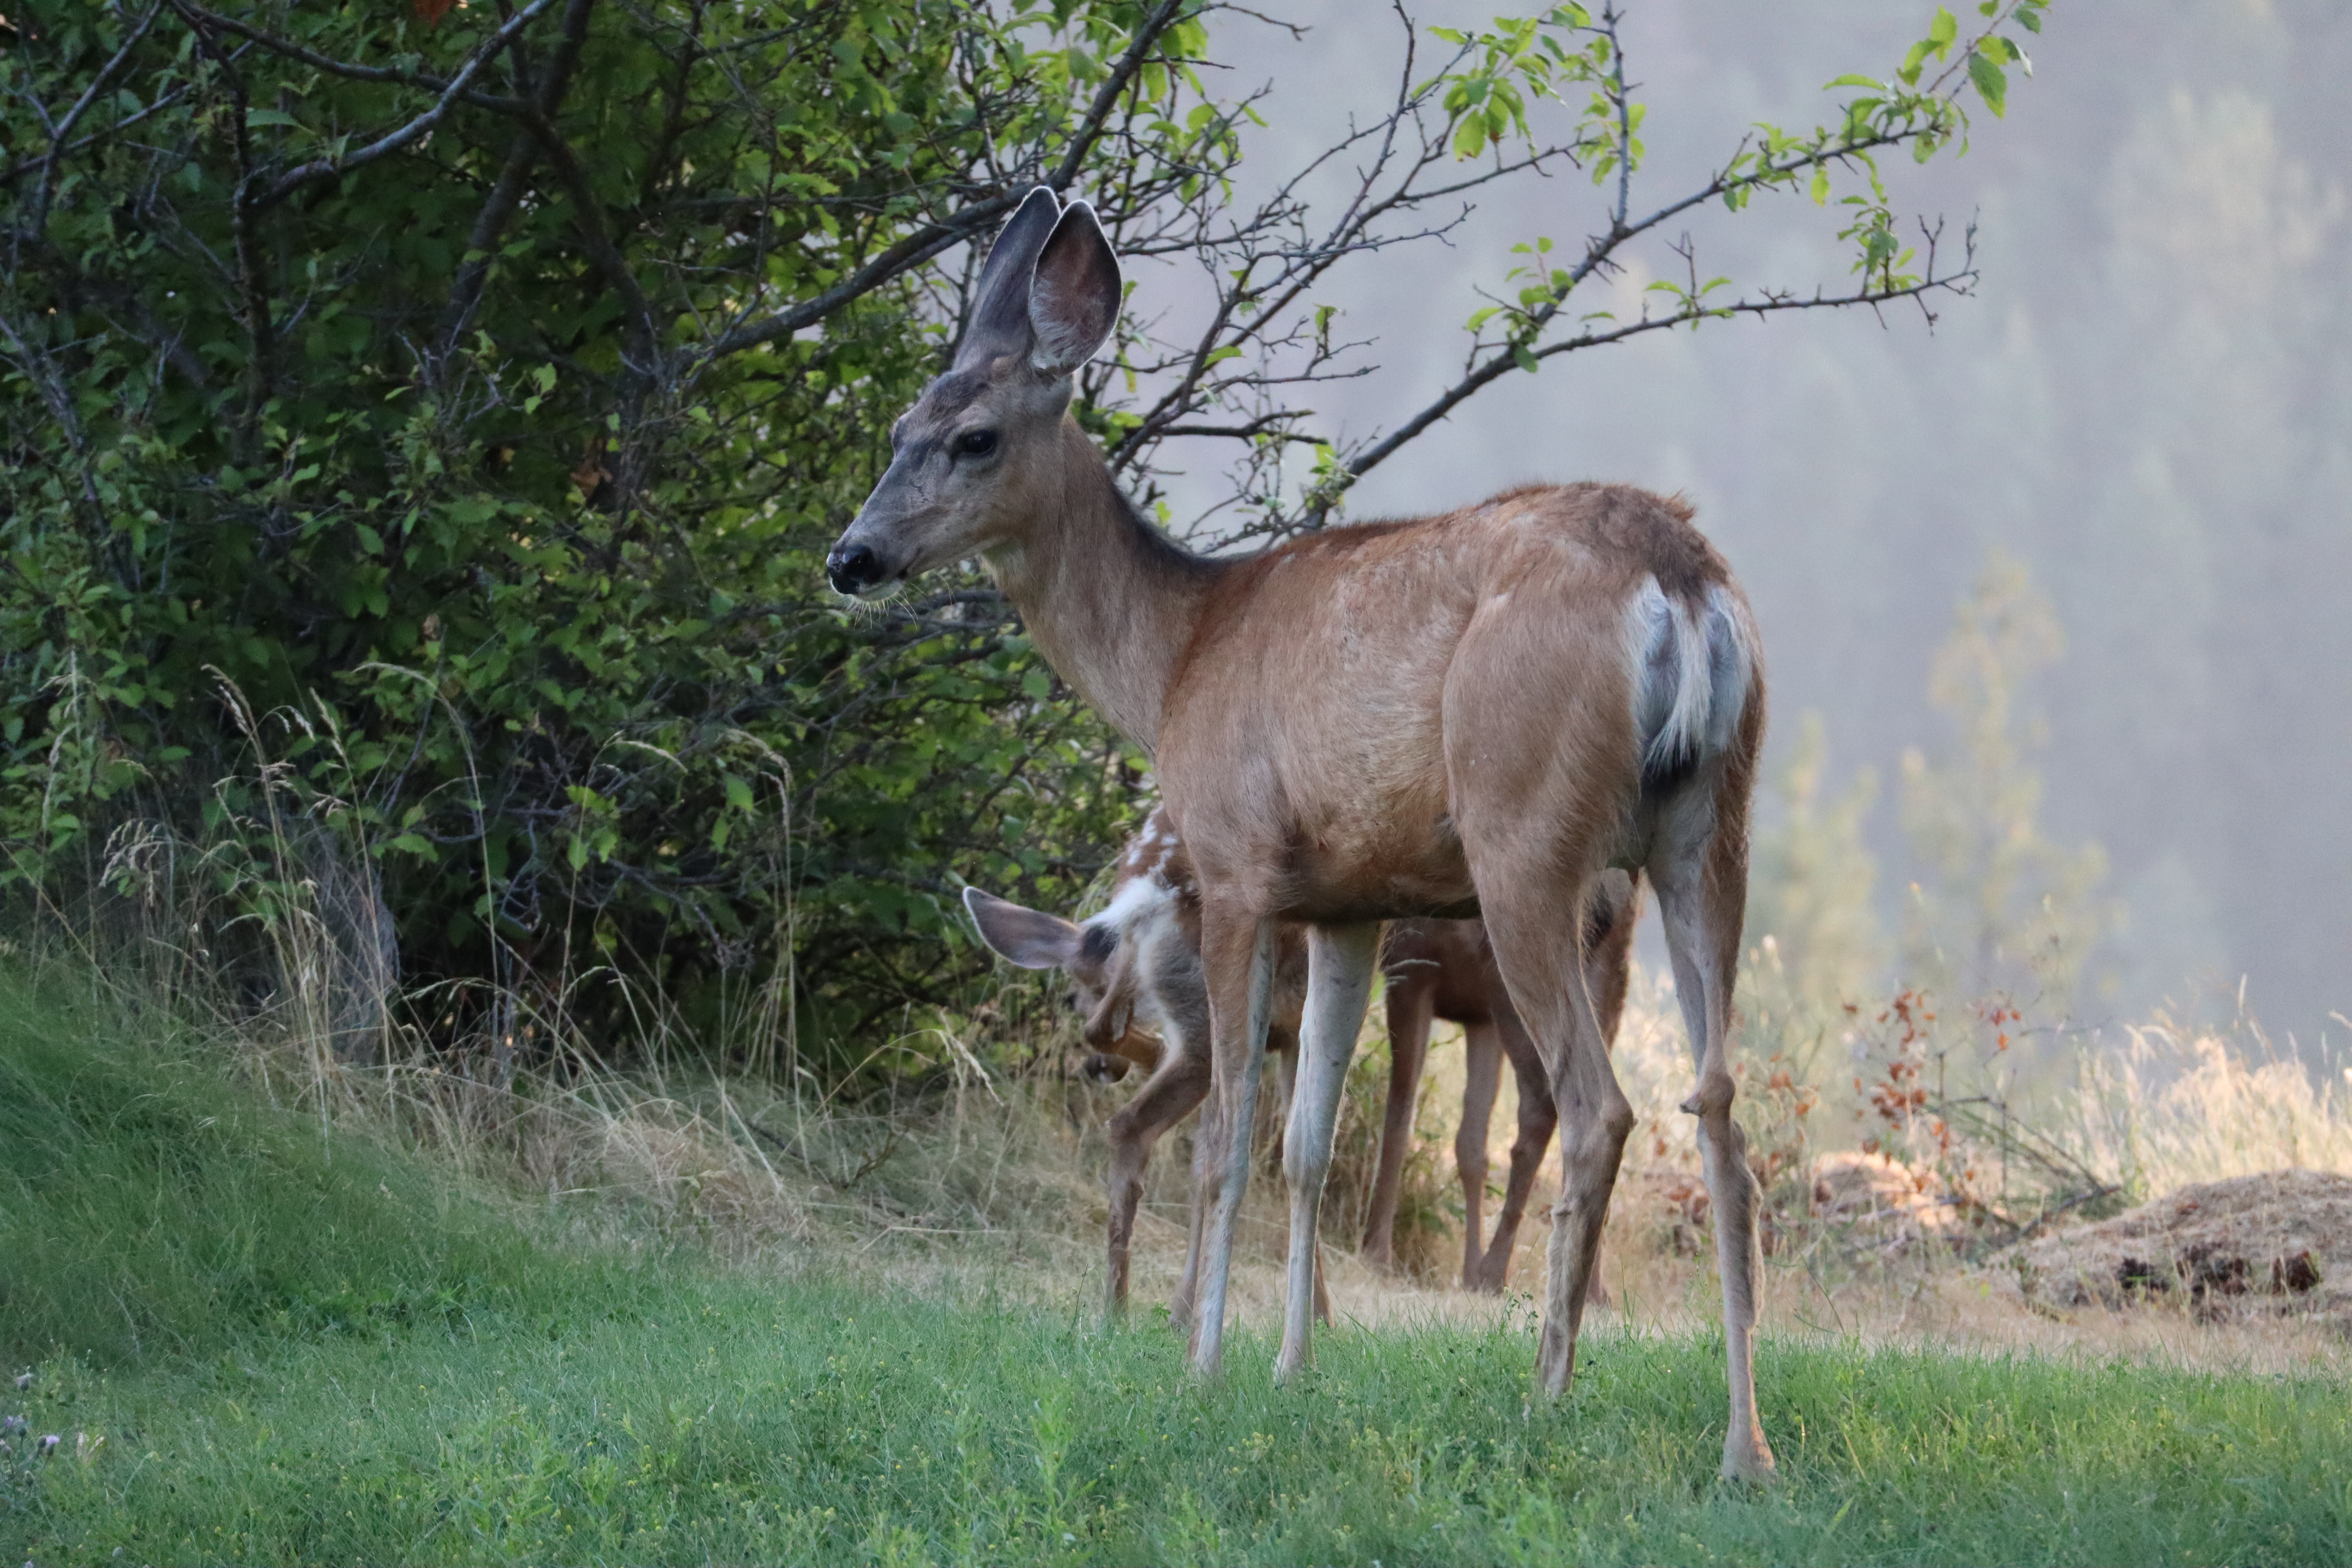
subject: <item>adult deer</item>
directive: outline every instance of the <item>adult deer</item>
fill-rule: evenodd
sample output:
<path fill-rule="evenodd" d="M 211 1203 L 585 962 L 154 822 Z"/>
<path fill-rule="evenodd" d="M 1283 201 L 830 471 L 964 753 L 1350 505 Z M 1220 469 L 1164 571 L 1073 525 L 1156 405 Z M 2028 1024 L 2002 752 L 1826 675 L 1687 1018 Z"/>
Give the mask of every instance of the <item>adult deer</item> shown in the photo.
<path fill-rule="evenodd" d="M 1143 520 L 1068 411 L 1074 373 L 1109 339 L 1122 298 L 1118 263 L 1091 208 L 1032 192 L 991 251 L 956 358 L 895 427 L 893 461 L 825 563 L 837 591 L 877 596 L 919 572 L 976 555 L 985 561 L 1046 659 L 1084 699 L 1149 752 L 1199 878 L 1220 1147 L 1208 1168 L 1201 1303 L 1191 1342 L 1196 1375 L 1218 1373 L 1234 1228 L 1244 1189 L 1278 921 L 1309 925 L 1310 980 L 1285 1163 L 1292 1186 L 1289 1285 L 1277 1376 L 1307 1363 L 1315 1226 L 1339 1094 L 1366 1003 L 1384 918 L 1484 914 L 1499 969 L 1544 1061 L 1562 1125 L 1563 1189 L 1554 1213 L 1538 1368 L 1543 1389 L 1564 1393 L 1609 1199 L 1633 1115 L 1612 1069 L 1579 953 L 1589 889 L 1609 866 L 1642 872 L 1655 890 L 1697 1067 L 1695 1113 L 1717 1232 L 1730 1399 L 1723 1469 L 1731 1477 L 1767 1477 L 1774 1465 L 1753 1405 L 1758 1190 L 1736 1122 L 1727 1053 L 1746 874 L 1747 816 L 1765 713 L 1758 643 L 1743 595 L 1684 506 L 1628 487 L 1523 488 L 1443 516 L 1335 528 L 1242 559 L 1196 557 Z"/>

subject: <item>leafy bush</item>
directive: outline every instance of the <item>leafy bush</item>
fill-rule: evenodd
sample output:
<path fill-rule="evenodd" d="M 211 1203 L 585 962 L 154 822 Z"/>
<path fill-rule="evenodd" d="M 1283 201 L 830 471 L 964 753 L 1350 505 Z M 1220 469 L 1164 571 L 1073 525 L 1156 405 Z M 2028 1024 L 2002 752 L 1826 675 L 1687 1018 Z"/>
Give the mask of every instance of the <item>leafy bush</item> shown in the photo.
<path fill-rule="evenodd" d="M 14 212 L 0 320 L 10 365 L 1 405 L 0 826 L 17 883 L 99 879 L 108 831 L 143 818 L 199 842 L 257 803 L 258 769 L 279 768 L 346 857 L 379 877 L 411 977 L 554 984 L 603 964 L 704 1007 L 719 974 L 799 962 L 818 1037 L 954 987 L 981 966 L 940 941 L 942 861 L 980 857 L 998 882 L 1087 878 L 1120 801 L 1114 755 L 1097 725 L 1068 706 L 990 596 L 963 592 L 888 625 L 853 620 L 823 592 L 819 556 L 886 457 L 887 421 L 930 374 L 941 330 L 911 264 L 994 223 L 991 196 L 1034 168 L 1106 70 L 1083 53 L 1125 41 L 1137 6 L 1013 6 L 1000 17 L 936 0 L 745 7 L 530 4 L 500 29 L 482 7 L 426 22 L 394 5 L 248 4 L 125 13 L 59 0 L 19 9 L 1 61 Z M 982 190 L 974 164 L 992 144 L 1019 165 Z M 262 718 L 232 724 L 226 686 Z"/>

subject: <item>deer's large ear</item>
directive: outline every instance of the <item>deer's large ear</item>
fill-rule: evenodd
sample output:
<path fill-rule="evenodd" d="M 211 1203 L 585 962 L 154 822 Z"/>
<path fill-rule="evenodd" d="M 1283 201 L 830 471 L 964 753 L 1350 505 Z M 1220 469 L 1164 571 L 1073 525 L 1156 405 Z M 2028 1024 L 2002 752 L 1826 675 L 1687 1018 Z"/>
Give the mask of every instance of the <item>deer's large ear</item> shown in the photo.
<path fill-rule="evenodd" d="M 992 896 L 976 888 L 967 887 L 962 897 L 984 942 L 993 951 L 1018 966 L 1028 969 L 1065 968 L 1078 953 L 1082 932 L 1073 922 Z"/>
<path fill-rule="evenodd" d="M 1079 201 L 1064 209 L 1035 263 L 1026 307 L 1034 336 L 1032 366 L 1047 374 L 1066 375 L 1089 360 L 1108 341 L 1117 320 L 1121 296 L 1120 274 L 1116 256 L 1090 205 Z"/>
<path fill-rule="evenodd" d="M 1055 232 L 1062 209 L 1052 189 L 1042 185 L 1034 188 L 999 235 L 984 263 L 968 330 L 955 357 L 956 367 L 964 368 L 1006 353 L 1026 353 L 1030 347 L 1030 283 L 1040 253 Z"/>

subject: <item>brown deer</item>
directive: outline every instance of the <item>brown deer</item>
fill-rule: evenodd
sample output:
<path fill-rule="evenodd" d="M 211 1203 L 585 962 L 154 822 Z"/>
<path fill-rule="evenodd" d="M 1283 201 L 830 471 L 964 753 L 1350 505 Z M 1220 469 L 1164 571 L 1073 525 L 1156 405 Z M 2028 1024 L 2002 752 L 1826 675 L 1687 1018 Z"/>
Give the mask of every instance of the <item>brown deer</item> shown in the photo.
<path fill-rule="evenodd" d="M 1505 1286 L 1527 1202 L 1557 1124 L 1556 1108 L 1541 1057 L 1511 1003 L 1483 924 L 1478 921 L 1405 920 L 1391 924 L 1381 950 L 1391 1075 L 1361 1256 L 1379 1268 L 1391 1268 L 1399 1192 L 1433 1021 L 1442 1020 L 1464 1026 L 1465 1057 L 1464 1110 L 1455 1139 L 1456 1171 L 1465 1200 L 1462 1287 L 1470 1290 L 1498 1294 Z M 1596 883 L 1587 917 L 1583 963 L 1603 1042 L 1613 1043 L 1628 985 L 1631 947 L 1638 908 L 1638 887 L 1626 873 L 1612 869 Z M 1489 1129 L 1504 1060 L 1513 1068 L 1517 1086 L 1517 1123 L 1503 1201 L 1491 1243 L 1483 1245 Z M 1588 1296 L 1594 1301 L 1606 1300 L 1597 1255 Z"/>
<path fill-rule="evenodd" d="M 836 591 L 886 595 L 911 575 L 975 555 L 985 562 L 1045 658 L 1082 698 L 1149 752 L 1201 885 L 1200 951 L 1210 1005 L 1216 1149 L 1205 1163 L 1203 1257 L 1191 1358 L 1196 1376 L 1220 1372 L 1226 1288 L 1282 921 L 1308 925 L 1309 981 L 1285 1156 L 1293 1205 L 1280 1377 L 1308 1363 L 1315 1228 L 1339 1095 L 1366 1004 L 1384 919 L 1484 915 L 1499 971 L 1543 1060 L 1560 1119 L 1564 1177 L 1550 1240 L 1538 1377 L 1552 1395 L 1567 1389 L 1597 1246 L 1633 1113 L 1612 1068 L 1580 951 L 1592 887 L 1612 865 L 1646 877 L 1657 898 L 1697 1071 L 1692 1097 L 1717 1237 L 1729 1386 L 1724 1473 L 1762 1479 L 1774 1466 L 1753 1402 L 1758 1183 L 1747 1164 L 1727 1058 L 1747 868 L 1747 822 L 1765 714 L 1759 647 L 1744 595 L 1683 504 L 1620 485 L 1528 486 L 1440 516 L 1330 528 L 1241 559 L 1188 552 L 1140 516 L 1069 411 L 1074 373 L 1110 339 L 1122 298 L 1118 261 L 1091 208 L 1037 189 L 992 248 L 953 363 L 893 427 L 893 461 L 825 563 Z"/>
<path fill-rule="evenodd" d="M 1089 1054 L 1082 1069 L 1095 1082 L 1120 1081 L 1133 1066 L 1147 1069 L 1147 1083 L 1108 1122 L 1107 1314 L 1122 1318 L 1128 1306 L 1130 1243 L 1145 1172 L 1155 1142 L 1208 1097 L 1212 1079 L 1207 995 L 1198 955 L 1199 889 L 1166 810 L 1157 806 L 1119 854 L 1107 907 L 1078 923 L 967 887 L 963 900 L 985 944 L 1016 966 L 1068 973 Z M 1363 1255 L 1388 1268 L 1402 1165 L 1433 1019 L 1463 1024 L 1469 1064 L 1456 1164 L 1465 1200 L 1464 1289 L 1498 1293 L 1506 1282 L 1518 1225 L 1557 1120 L 1539 1058 L 1511 1007 L 1478 921 L 1405 921 L 1391 926 L 1383 952 L 1391 1043 L 1391 1075 Z M 1610 872 L 1596 897 L 1585 938 L 1605 1035 L 1612 1037 L 1625 992 L 1635 905 L 1634 885 L 1623 872 Z M 1519 1075 L 1519 1132 L 1492 1248 L 1482 1248 L 1487 1132 L 1505 1055 Z M 1292 1079 L 1307 975 L 1304 930 L 1286 923 L 1280 933 L 1266 1053 Z M 1189 1327 L 1198 1278 L 1201 1208 L 1196 1200 L 1186 1263 L 1170 1309 L 1173 1324 Z M 1328 1295 L 1318 1258 L 1316 1315 L 1329 1323 Z"/>
<path fill-rule="evenodd" d="M 986 945 L 1019 967 L 1062 970 L 1070 976 L 1089 1055 L 1084 1070 L 1097 1081 L 1117 1081 L 1136 1065 L 1150 1074 L 1141 1089 L 1108 1122 L 1107 1312 L 1117 1319 L 1128 1310 L 1131 1237 L 1148 1163 L 1157 1141 L 1208 1098 L 1213 1082 L 1208 998 L 1198 953 L 1199 900 L 1192 866 L 1163 807 L 1156 808 L 1121 851 L 1108 906 L 1083 922 L 1075 922 L 967 887 L 963 900 Z M 1293 925 L 1278 944 L 1265 1052 L 1293 1077 L 1307 975 L 1304 931 Z M 1190 1327 L 1197 1288 L 1202 1224 L 1201 1159 L 1217 1151 L 1222 1141 L 1206 1135 L 1195 1139 L 1195 1194 L 1186 1265 L 1170 1306 L 1171 1322 L 1181 1331 Z M 1327 1324 L 1331 1318 L 1318 1257 L 1315 1274 L 1316 1312 Z"/>

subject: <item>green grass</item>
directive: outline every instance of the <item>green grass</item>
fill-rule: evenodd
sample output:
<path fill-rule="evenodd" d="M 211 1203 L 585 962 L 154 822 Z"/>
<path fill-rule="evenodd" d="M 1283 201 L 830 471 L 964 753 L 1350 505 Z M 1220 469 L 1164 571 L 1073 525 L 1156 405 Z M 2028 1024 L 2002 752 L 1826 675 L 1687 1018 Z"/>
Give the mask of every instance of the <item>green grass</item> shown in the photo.
<path fill-rule="evenodd" d="M 1268 1342 L 1245 1331 L 1221 1387 L 1188 1386 L 1177 1342 L 1156 1326 L 1105 1334 L 1085 1318 L 982 1299 L 948 1305 L 819 1279 L 772 1279 L 694 1259 L 579 1249 L 496 1196 L 464 1196 L 427 1165 L 340 1140 L 326 1156 L 316 1127 L 255 1109 L 184 1054 L 112 1041 L 107 1017 L 0 994 L 6 1338 L 47 1345 L 34 1388 L 0 1404 L 66 1440 L 49 1459 L 0 1463 L 0 1562 L 1338 1561 L 2341 1562 L 2352 1556 L 2352 1402 L 2339 1384 L 1767 1343 L 1759 1389 L 1787 1479 L 1764 1494 L 1717 1483 L 1723 1399 L 1718 1350 L 1708 1342 L 1606 1336 L 1590 1341 L 1574 1395 L 1556 1406 L 1526 1401 L 1532 1328 L 1332 1333 L 1306 1387 L 1272 1389 Z M 28 1238 L 61 1284 L 19 1264 Z"/>
<path fill-rule="evenodd" d="M 490 1314 L 603 1317 L 635 1288 L 625 1271 L 594 1265 L 518 1226 L 512 1207 L 420 1162 L 269 1106 L 235 1083 L 167 1018 L 137 1016 L 54 973 L 39 984 L 0 971 L 0 1353 L 19 1361 L 64 1350 L 102 1364 L 207 1354 L 242 1338 L 404 1326 Z"/>

